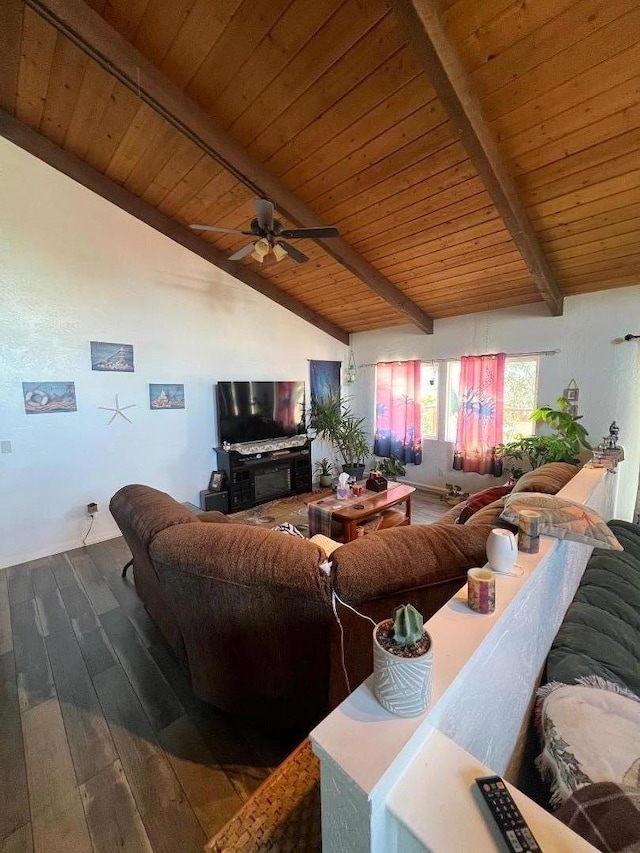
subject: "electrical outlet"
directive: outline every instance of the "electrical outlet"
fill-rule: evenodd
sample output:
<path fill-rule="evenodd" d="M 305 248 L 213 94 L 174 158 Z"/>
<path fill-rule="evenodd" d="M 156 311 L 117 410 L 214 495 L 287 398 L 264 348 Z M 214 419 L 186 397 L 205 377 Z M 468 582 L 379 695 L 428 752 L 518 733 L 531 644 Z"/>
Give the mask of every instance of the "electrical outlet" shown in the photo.
<path fill-rule="evenodd" d="M 97 503 L 93 502 L 91 502 L 87 504 L 87 512 L 89 515 L 93 515 L 98 512 L 98 507 Z"/>
<path fill-rule="evenodd" d="M 0 452 L 4 454 L 8 454 L 12 452 L 12 448 L 11 441 L 5 440 L 0 441 Z"/>

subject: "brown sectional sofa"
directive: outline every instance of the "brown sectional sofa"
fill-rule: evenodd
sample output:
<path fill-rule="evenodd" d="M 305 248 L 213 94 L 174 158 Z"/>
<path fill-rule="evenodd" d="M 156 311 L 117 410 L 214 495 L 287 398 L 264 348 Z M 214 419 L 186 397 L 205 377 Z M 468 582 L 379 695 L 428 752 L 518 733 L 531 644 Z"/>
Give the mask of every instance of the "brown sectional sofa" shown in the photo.
<path fill-rule="evenodd" d="M 194 693 L 218 707 L 265 727 L 304 734 L 348 693 L 341 661 L 339 631 L 332 609 L 332 586 L 341 599 L 377 621 L 390 615 L 397 605 L 411 601 L 427 620 L 462 586 L 468 569 L 486 562 L 485 543 L 493 522 L 458 525 L 443 523 L 383 530 L 342 546 L 332 554 L 330 568 L 324 551 L 318 545 L 298 537 L 233 522 L 218 513 L 193 514 L 168 495 L 146 486 L 128 485 L 116 492 L 109 507 L 132 552 L 136 588 L 145 606 L 190 677 Z M 345 662 L 352 689 L 372 672 L 371 624 L 337 603 L 345 634 Z"/>
<path fill-rule="evenodd" d="M 142 601 L 189 675 L 195 694 L 217 706 L 259 724 L 305 733 L 348 693 L 339 652 L 339 633 L 332 610 L 331 583 L 341 598 L 377 620 L 392 614 L 394 606 L 411 600 L 427 619 L 462 585 L 467 569 L 484 562 L 488 527 L 460 528 L 450 525 L 398 528 L 373 534 L 338 548 L 332 556 L 332 578 L 325 572 L 326 552 L 307 540 L 274 531 L 229 522 L 223 515 L 206 524 L 165 494 L 145 486 L 133 485 L 122 488 L 112 499 L 110 509 L 133 553 L 135 585 Z M 339 605 L 345 631 L 347 667 L 352 688 L 371 672 L 371 625 Z"/>

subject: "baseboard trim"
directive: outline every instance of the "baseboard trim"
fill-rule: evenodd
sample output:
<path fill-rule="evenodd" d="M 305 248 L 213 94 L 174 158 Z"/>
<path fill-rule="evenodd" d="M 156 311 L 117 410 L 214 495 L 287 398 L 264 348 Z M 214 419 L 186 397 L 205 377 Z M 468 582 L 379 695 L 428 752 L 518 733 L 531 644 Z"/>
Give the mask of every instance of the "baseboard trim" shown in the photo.
<path fill-rule="evenodd" d="M 83 547 L 87 547 L 91 545 L 117 538 L 121 536 L 120 532 L 115 533 L 111 532 L 95 537 L 91 536 L 84 546 L 81 537 L 60 544 L 56 543 L 48 549 L 41 549 L 37 551 L 24 554 L 19 554 L 10 558 L 12 561 L 0 566 L 0 570 L 19 565 L 28 563 L 35 560 Z M 55 548 L 54 552 L 50 549 Z"/>
<path fill-rule="evenodd" d="M 417 490 L 422 491 L 440 496 L 447 493 L 445 488 L 419 482 L 413 481 L 403 478 L 401 482 L 404 484 L 415 487 Z"/>

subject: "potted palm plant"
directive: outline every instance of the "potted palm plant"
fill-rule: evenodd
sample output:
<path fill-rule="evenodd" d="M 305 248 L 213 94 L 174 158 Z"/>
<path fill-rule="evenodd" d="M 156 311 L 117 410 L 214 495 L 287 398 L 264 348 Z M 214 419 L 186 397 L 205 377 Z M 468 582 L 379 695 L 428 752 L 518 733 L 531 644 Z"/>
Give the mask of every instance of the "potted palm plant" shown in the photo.
<path fill-rule="evenodd" d="M 397 608 L 393 619 L 386 619 L 376 625 L 373 631 L 374 693 L 378 701 L 390 712 L 403 717 L 413 717 L 425 710 L 431 695 L 433 648 L 431 638 L 424 626 L 422 615 L 411 605 L 404 605 Z"/>
<path fill-rule="evenodd" d="M 331 395 L 321 399 L 313 400 L 311 408 L 311 426 L 317 430 L 317 435 L 331 443 L 341 461 L 343 471 L 360 480 L 364 473 L 365 461 L 370 452 L 369 444 L 363 426 L 365 419 L 354 415 L 350 405 L 336 396 Z"/>
<path fill-rule="evenodd" d="M 322 487 L 326 487 L 331 486 L 333 478 L 334 467 L 328 458 L 324 457 L 315 463 L 315 470 L 319 475 L 319 485 Z"/>

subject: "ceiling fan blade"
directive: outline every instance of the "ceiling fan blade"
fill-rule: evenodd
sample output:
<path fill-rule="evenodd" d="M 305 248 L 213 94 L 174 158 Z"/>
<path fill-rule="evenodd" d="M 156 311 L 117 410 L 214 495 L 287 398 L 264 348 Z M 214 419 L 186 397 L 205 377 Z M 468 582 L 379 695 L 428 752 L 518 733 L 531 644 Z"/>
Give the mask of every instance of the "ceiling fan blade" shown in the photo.
<path fill-rule="evenodd" d="M 283 230 L 280 232 L 280 236 L 291 239 L 292 238 L 323 238 L 338 237 L 339 233 L 338 229 L 334 227 L 319 227 L 315 228 L 303 228 Z"/>
<path fill-rule="evenodd" d="M 261 229 L 269 230 L 273 228 L 274 214 L 274 206 L 272 202 L 267 199 L 256 199 L 255 202 L 256 218 Z"/>
<path fill-rule="evenodd" d="M 188 227 L 194 230 L 204 231 L 220 233 L 244 235 L 253 236 L 251 231 L 238 230 L 200 224 L 192 224 Z"/>
<path fill-rule="evenodd" d="M 299 263 L 299 264 L 307 262 L 310 259 L 304 254 L 293 246 L 289 244 L 283 240 L 278 240 L 277 244 L 281 246 L 295 262 Z"/>
<path fill-rule="evenodd" d="M 236 251 L 235 253 L 228 257 L 228 260 L 233 261 L 240 260 L 251 253 L 254 249 L 254 243 L 249 243 L 249 244 Z"/>

